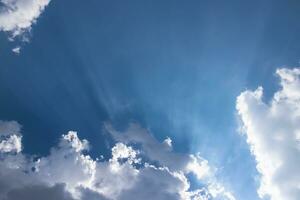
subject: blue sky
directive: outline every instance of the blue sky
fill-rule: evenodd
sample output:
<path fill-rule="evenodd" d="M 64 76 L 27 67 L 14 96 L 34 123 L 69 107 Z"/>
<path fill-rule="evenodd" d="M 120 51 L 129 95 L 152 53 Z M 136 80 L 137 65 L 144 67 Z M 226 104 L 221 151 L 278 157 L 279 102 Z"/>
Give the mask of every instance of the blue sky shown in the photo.
<path fill-rule="evenodd" d="M 167 137 L 172 137 L 174 152 L 189 153 L 199 153 L 213 166 L 217 168 L 216 177 L 235 195 L 236 199 L 251 200 L 260 199 L 257 194 L 258 184 L 255 157 L 251 155 L 245 136 L 238 133 L 239 123 L 236 108 L 236 98 L 246 89 L 255 90 L 259 85 L 264 87 L 264 98 L 268 101 L 279 87 L 278 79 L 275 75 L 276 69 L 282 67 L 290 68 L 299 66 L 300 39 L 299 32 L 300 4 L 296 1 L 176 1 L 105 1 L 91 0 L 87 2 L 52 0 L 26 34 L 27 42 L 19 36 L 12 41 L 7 40 L 12 30 L 6 31 L 2 26 L 0 34 L 0 119 L 7 121 L 15 120 L 22 125 L 23 153 L 41 156 L 48 155 L 51 147 L 59 141 L 60 136 L 70 130 L 77 131 L 79 136 L 88 140 L 91 146 L 90 156 L 110 156 L 111 139 L 103 129 L 104 123 L 111 123 L 116 130 L 125 131 L 131 122 L 149 130 L 158 141 L 162 141 Z M 19 44 L 21 48 L 20 53 L 15 53 L 10 50 Z"/>

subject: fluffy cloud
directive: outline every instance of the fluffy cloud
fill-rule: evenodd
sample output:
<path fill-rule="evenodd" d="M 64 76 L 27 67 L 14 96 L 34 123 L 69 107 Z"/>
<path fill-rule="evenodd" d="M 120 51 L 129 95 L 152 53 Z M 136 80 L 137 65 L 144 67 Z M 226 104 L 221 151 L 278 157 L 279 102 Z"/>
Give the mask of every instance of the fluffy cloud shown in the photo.
<path fill-rule="evenodd" d="M 22 34 L 31 30 L 32 24 L 36 23 L 37 18 L 38 18 L 48 4 L 49 4 L 50 0 L 1 0 L 2 7 L 0 11 L 0 30 L 11 33 L 10 34 L 12 39 Z"/>
<path fill-rule="evenodd" d="M 0 152 L 13 152 L 11 151 L 20 152 L 21 150 L 21 137 L 16 135 L 12 135 L 7 138 L 8 139 L 3 139 L 0 143 Z"/>
<path fill-rule="evenodd" d="M 285 199 L 292 200 L 296 200 L 300 199 L 300 175 L 299 171 L 300 163 L 300 78 L 300 69 L 288 69 L 284 68 L 276 71 L 280 79 L 281 89 L 275 93 L 270 102 L 265 103 L 263 100 L 263 88 L 260 87 L 254 91 L 245 90 L 237 99 L 237 109 L 243 123 L 243 127 L 247 137 L 247 141 L 250 145 L 252 154 L 255 156 L 257 163 L 257 171 L 261 174 L 260 185 L 258 192 L 261 198 L 268 196 L 273 200 L 280 200 Z"/>
<path fill-rule="evenodd" d="M 33 156 L 23 154 L 21 148 L 6 148 L 0 152 L 0 200 L 30 199 L 83 200 L 133 200 L 138 199 L 177 200 L 202 200 L 221 199 L 234 200 L 233 196 L 216 179 L 211 168 L 206 160 L 197 155 L 179 154 L 172 151 L 172 143 L 170 137 L 160 143 L 146 130 L 133 123 L 126 132 L 121 133 L 113 129 L 110 125 L 106 125 L 106 131 L 114 138 L 115 143 L 111 150 L 111 157 L 106 159 L 93 159 L 88 155 L 89 145 L 88 141 L 79 139 L 77 132 L 71 131 L 62 136 L 57 146 L 52 148 L 48 156 L 37 158 Z M 3 136 L 0 140 L 1 144 L 6 144 L 13 135 L 18 136 L 21 142 L 20 125 L 16 122 L 6 122 L 0 121 L 0 132 Z M 194 174 L 202 184 L 201 188 L 191 190 L 187 174 Z"/>
<path fill-rule="evenodd" d="M 0 138 L 2 138 L 2 140 L 0 142 L 0 152 L 20 152 L 22 147 L 21 142 L 21 136 L 19 132 L 20 132 L 20 126 L 18 123 L 13 121 L 9 122 L 5 122 L 0 120 Z"/>

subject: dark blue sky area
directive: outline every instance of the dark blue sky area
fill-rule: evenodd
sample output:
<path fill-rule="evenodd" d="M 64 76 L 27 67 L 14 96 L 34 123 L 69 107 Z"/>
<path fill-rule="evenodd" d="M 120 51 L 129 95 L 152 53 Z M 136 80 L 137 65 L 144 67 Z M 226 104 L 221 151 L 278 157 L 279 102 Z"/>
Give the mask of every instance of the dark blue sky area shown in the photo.
<path fill-rule="evenodd" d="M 176 151 L 193 152 L 200 151 L 209 161 L 222 168 L 222 178 L 230 183 L 238 199 L 249 200 L 257 199 L 253 178 L 256 174 L 254 162 L 245 143 L 244 138 L 237 134 L 237 126 L 235 114 L 235 98 L 246 88 L 254 89 L 260 85 L 264 86 L 267 100 L 275 90 L 275 68 L 287 65 L 292 67 L 299 65 L 300 41 L 300 2 L 295 0 L 277 1 L 176 1 L 172 0 L 146 1 L 53 0 L 34 26 L 30 43 L 24 44 L 20 55 L 13 54 L 9 49 L 15 44 L 8 41 L 2 32 L 0 38 L 1 47 L 0 52 L 0 120 L 15 120 L 23 125 L 25 148 L 25 152 L 44 154 L 57 142 L 59 136 L 69 130 L 77 130 L 80 136 L 91 141 L 93 155 L 105 152 L 107 143 L 102 131 L 102 123 L 108 121 L 123 130 L 130 122 L 136 122 L 150 129 L 160 141 L 167 136 L 173 137 Z"/>

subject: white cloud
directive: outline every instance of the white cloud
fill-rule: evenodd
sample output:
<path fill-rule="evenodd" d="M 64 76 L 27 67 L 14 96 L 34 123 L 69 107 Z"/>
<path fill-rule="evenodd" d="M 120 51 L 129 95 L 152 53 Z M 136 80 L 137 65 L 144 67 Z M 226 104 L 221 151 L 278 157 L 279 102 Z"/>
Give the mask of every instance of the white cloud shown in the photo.
<path fill-rule="evenodd" d="M 254 91 L 245 90 L 237 99 L 237 103 L 236 107 L 244 125 L 244 130 L 253 155 L 254 155 L 257 162 L 257 171 L 261 174 L 260 185 L 258 192 L 261 198 L 268 196 L 273 200 L 281 200 L 285 199 L 292 200 L 299 200 L 300 198 L 300 119 L 300 69 L 288 69 L 284 68 L 276 71 L 280 79 L 281 89 L 275 93 L 272 99 L 267 104 L 263 100 L 263 88 L 260 87 Z"/>
<path fill-rule="evenodd" d="M 141 161 L 137 157 L 138 152 L 131 147 L 129 145 L 129 147 L 122 143 L 117 143 L 112 149 L 112 158 L 109 160 L 113 163 L 119 163 L 120 160 L 125 159 L 130 165 L 139 163 Z"/>
<path fill-rule="evenodd" d="M 177 153 L 176 154 L 170 151 L 170 147 L 163 142 L 161 143 L 156 140 L 151 134 L 148 130 L 142 128 L 136 124 L 130 124 L 128 129 L 124 132 L 119 132 L 114 129 L 110 124 L 106 124 L 105 126 L 110 135 L 117 141 L 130 145 L 131 144 L 139 144 L 142 148 L 140 154 L 147 156 L 151 160 L 159 162 L 163 166 L 167 166 L 173 171 L 184 169 L 186 165 L 190 159 L 187 155 Z"/>
<path fill-rule="evenodd" d="M 45 198 L 53 199 L 84 200 L 98 199 L 107 200 L 148 200 L 152 199 L 163 200 L 203 200 L 220 199 L 234 200 L 234 198 L 215 178 L 207 161 L 198 155 L 178 154 L 172 151 L 169 145 L 166 145 L 164 141 L 160 143 L 146 130 L 136 125 L 131 125 L 125 133 L 120 133 L 116 131 L 109 125 L 107 131 L 115 138 L 116 142 L 111 150 L 112 154 L 111 158 L 99 160 L 92 159 L 87 153 L 89 146 L 88 141 L 79 139 L 77 133 L 73 131 L 68 132 L 68 134 L 62 136 L 57 146 L 52 148 L 49 155 L 45 157 L 35 158 L 33 156 L 25 155 L 21 152 L 22 147 L 20 143 L 20 152 L 12 148 L 4 151 L 0 151 L 0 200 L 12 200 L 21 198 L 24 200 L 35 198 L 40 198 L 41 194 L 46 194 Z M 21 137 L 19 124 L 15 122 L 6 122 L 0 121 L 0 130 L 3 136 L 0 139 L 1 144 L 6 141 L 11 137 L 15 135 Z M 190 190 L 190 184 L 187 174 L 193 173 L 204 186 L 194 190 Z M 136 149 L 138 143 L 142 146 Z"/>
<path fill-rule="evenodd" d="M 163 142 L 167 147 L 168 148 L 171 150 L 172 148 L 172 139 L 169 137 L 167 137 Z"/>
<path fill-rule="evenodd" d="M 182 195 L 180 199 L 206 199 L 204 198 L 207 194 L 210 198 L 219 198 L 233 200 L 235 199 L 233 195 L 225 189 L 223 185 L 217 181 L 214 175 L 214 169 L 208 165 L 208 161 L 200 156 L 200 154 L 182 154 L 173 152 L 170 144 L 166 144 L 166 140 L 171 144 L 171 138 L 165 140 L 161 143 L 154 138 L 148 130 L 142 128 L 136 124 L 130 124 L 128 129 L 124 132 L 119 132 L 114 129 L 110 124 L 106 124 L 106 129 L 112 136 L 116 141 L 121 142 L 127 145 L 136 145 L 140 146 L 139 153 L 151 162 L 156 163 L 156 169 L 166 169 L 174 175 L 174 173 L 181 174 L 185 179 L 180 179 L 184 185 L 188 185 L 186 190 L 184 189 L 178 193 Z M 202 188 L 197 191 L 188 191 L 189 183 L 182 180 L 186 180 L 186 179 L 186 175 L 192 173 L 198 178 L 198 180 L 207 185 L 207 188 Z M 192 198 L 192 194 L 196 195 Z M 200 196 L 199 191 L 202 191 Z M 174 197 L 170 199 L 177 199 Z M 202 194 L 206 192 L 206 195 Z"/>
<path fill-rule="evenodd" d="M 20 152 L 22 147 L 21 142 L 21 137 L 16 135 L 12 135 L 7 138 L 8 139 L 3 139 L 0 143 L 0 152 L 18 152 L 16 153 Z"/>
<path fill-rule="evenodd" d="M 90 187 L 94 178 L 95 174 L 96 166 L 96 161 L 92 160 L 89 155 L 84 155 L 83 151 L 87 149 L 87 140 L 81 140 L 77 137 L 77 133 L 70 131 L 67 135 L 63 135 L 58 146 L 51 149 L 51 152 L 49 156 L 38 159 L 34 166 L 35 167 L 36 175 L 43 180 L 45 180 L 48 184 L 53 185 L 58 183 L 62 183 L 66 184 L 66 188 L 71 192 L 77 197 L 76 187 L 81 186 Z"/>
<path fill-rule="evenodd" d="M 19 46 L 18 46 L 14 48 L 13 47 L 12 52 L 14 52 L 16 54 L 20 54 L 21 47 Z"/>
<path fill-rule="evenodd" d="M 207 177 L 210 177 L 211 175 L 211 170 L 209 164 L 208 166 L 208 161 L 200 157 L 200 155 L 194 156 L 196 155 L 190 155 L 190 159 L 186 166 L 186 170 L 189 172 L 193 172 L 199 180 L 201 180 Z"/>
<path fill-rule="evenodd" d="M 4 153 L 13 152 L 17 152 L 17 153 L 21 151 L 22 147 L 21 141 L 22 137 L 20 134 L 20 129 L 21 127 L 17 122 L 13 121 L 9 122 L 3 121 L 0 120 L 0 138 L 2 138 L 2 140 L 0 140 L 0 152 L 6 152 Z"/>
<path fill-rule="evenodd" d="M 7 32 L 11 34 L 11 40 L 13 40 L 16 36 L 20 36 L 25 33 L 30 31 L 33 25 L 41 14 L 45 8 L 50 2 L 50 0 L 1 0 L 0 2 L 3 5 L 0 11 L 0 30 Z"/>

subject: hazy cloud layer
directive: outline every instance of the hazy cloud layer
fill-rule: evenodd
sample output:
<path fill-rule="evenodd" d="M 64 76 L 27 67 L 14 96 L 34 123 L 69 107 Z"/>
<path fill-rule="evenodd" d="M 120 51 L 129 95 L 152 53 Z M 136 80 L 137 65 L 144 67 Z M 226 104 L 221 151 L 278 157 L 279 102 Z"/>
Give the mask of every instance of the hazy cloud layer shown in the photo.
<path fill-rule="evenodd" d="M 64 185 L 62 184 L 58 184 L 53 186 L 35 185 L 31 185 L 9 191 L 4 199 L 7 200 L 18 200 L 22 199 L 27 200 L 42 200 L 40 199 L 47 200 L 56 200 L 54 199 L 63 200 L 74 200 L 71 196 L 71 194 L 65 191 Z"/>
<path fill-rule="evenodd" d="M 299 171 L 300 163 L 300 78 L 300 69 L 288 69 L 284 68 L 276 71 L 276 73 L 280 79 L 281 89 L 275 93 L 270 102 L 265 103 L 263 100 L 263 88 L 261 87 L 254 91 L 245 90 L 237 99 L 237 109 L 244 126 L 244 131 L 247 137 L 247 141 L 250 145 L 252 154 L 255 156 L 257 163 L 257 169 L 261 175 L 259 193 L 260 197 L 270 196 L 272 200 L 281 200 L 285 199 L 292 200 L 300 200 L 300 175 Z"/>
<path fill-rule="evenodd" d="M 76 132 L 71 131 L 67 134 L 62 136 L 58 145 L 52 148 L 50 153 L 47 157 L 35 158 L 31 156 L 23 154 L 17 144 L 13 143 L 11 145 L 10 150 L 1 151 L 0 156 L 0 199 L 7 200 L 12 200 L 22 198 L 23 200 L 36 199 L 90 200 L 94 199 L 107 200 L 138 200 L 142 199 L 173 200 L 198 200 L 221 199 L 234 200 L 233 195 L 224 188 L 216 179 L 207 161 L 198 155 L 179 154 L 172 152 L 172 142 L 170 138 L 160 143 L 146 130 L 133 123 L 124 133 L 120 133 L 107 124 L 106 131 L 115 139 L 115 143 L 111 150 L 112 156 L 107 159 L 99 159 L 93 160 L 87 153 L 89 146 L 88 141 L 79 139 Z M 1 134 L 6 137 L 1 137 L 1 142 L 5 141 L 14 134 L 21 138 L 19 123 L 13 122 L 6 122 L 0 121 L 0 128 Z M 200 188 L 192 190 L 190 188 L 190 183 L 187 175 L 193 173 L 204 186 Z"/>

